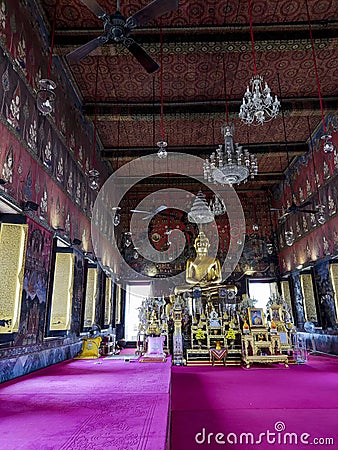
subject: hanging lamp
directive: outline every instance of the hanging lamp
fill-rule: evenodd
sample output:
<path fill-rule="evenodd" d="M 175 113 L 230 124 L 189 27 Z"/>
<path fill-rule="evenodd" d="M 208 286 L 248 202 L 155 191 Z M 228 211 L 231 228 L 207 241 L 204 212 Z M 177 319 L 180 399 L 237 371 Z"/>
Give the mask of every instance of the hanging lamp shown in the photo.
<path fill-rule="evenodd" d="M 161 159 L 167 158 L 167 152 L 166 148 L 168 144 L 165 140 L 164 123 L 164 101 L 163 78 L 163 41 L 162 24 L 160 27 L 160 91 L 161 99 L 160 120 L 161 136 L 161 140 L 157 142 L 158 149 L 157 156 Z"/>
<path fill-rule="evenodd" d="M 55 32 L 56 18 L 57 8 L 59 0 L 56 0 L 54 12 L 51 40 L 49 59 L 48 66 L 47 74 L 47 78 L 42 79 L 38 81 L 39 89 L 37 92 L 37 100 L 36 102 L 38 110 L 44 115 L 51 114 L 54 110 L 54 106 L 56 94 L 55 93 L 56 83 L 50 79 L 51 70 L 54 44 Z"/>
<path fill-rule="evenodd" d="M 332 153 L 335 149 L 334 145 L 332 141 L 332 135 L 328 132 L 327 127 L 325 121 L 325 115 L 321 91 L 321 88 L 318 71 L 316 55 L 315 51 L 314 42 L 311 23 L 308 5 L 308 1 L 305 0 L 306 10 L 309 29 L 310 40 L 311 44 L 312 54 L 316 79 L 318 95 L 321 113 L 321 116 L 323 131 L 324 134 L 320 137 L 323 142 L 323 151 L 326 153 Z"/>
<path fill-rule="evenodd" d="M 242 121 L 247 124 L 261 125 L 265 122 L 269 121 L 276 117 L 279 113 L 280 103 L 276 95 L 273 100 L 273 97 L 271 94 L 271 90 L 266 82 L 263 89 L 263 76 L 258 75 L 257 71 L 254 38 L 252 21 L 251 0 L 248 0 L 248 9 L 250 24 L 250 30 L 253 62 L 254 74 L 250 81 L 250 87 L 248 86 L 243 98 L 242 104 L 240 108 L 239 116 Z"/>

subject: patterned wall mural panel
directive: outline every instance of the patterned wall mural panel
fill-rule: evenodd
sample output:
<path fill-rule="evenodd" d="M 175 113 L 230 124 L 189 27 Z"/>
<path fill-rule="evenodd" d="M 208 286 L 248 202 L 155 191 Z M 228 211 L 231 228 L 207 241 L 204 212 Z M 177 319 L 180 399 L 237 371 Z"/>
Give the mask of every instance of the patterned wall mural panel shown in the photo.
<path fill-rule="evenodd" d="M 20 328 L 15 339 L 15 345 L 25 345 L 43 342 L 45 321 L 46 302 L 49 277 L 50 259 L 53 235 L 41 226 L 28 218 L 28 237 L 22 299 Z"/>
<path fill-rule="evenodd" d="M 82 255 L 78 253 L 75 253 L 74 270 L 73 300 L 72 305 L 72 312 L 71 333 L 74 334 L 79 335 L 81 331 L 81 323 L 82 309 L 84 306 L 84 287 L 85 285 L 84 280 L 85 272 L 84 263 L 84 259 Z"/>
<path fill-rule="evenodd" d="M 336 148 L 333 153 L 325 153 L 322 148 L 322 142 L 320 138 L 324 132 L 321 127 L 313 137 L 313 143 L 307 155 L 299 159 L 291 171 L 287 174 L 285 182 L 274 191 L 275 206 L 287 208 L 291 205 L 291 199 L 299 206 L 304 202 L 309 201 L 306 209 L 315 210 L 317 205 L 323 205 L 323 220 L 320 224 L 319 214 L 309 213 L 298 213 L 290 215 L 284 224 L 279 225 L 277 230 L 281 256 L 281 269 L 283 273 L 290 272 L 301 265 L 305 265 L 323 258 L 336 255 L 338 251 L 338 152 L 338 134 L 331 125 L 332 115 L 327 118 L 327 125 L 333 136 L 333 141 Z M 295 242 L 290 246 L 286 245 L 285 231 L 291 231 Z"/>
<path fill-rule="evenodd" d="M 96 194 L 89 186 L 87 172 L 94 167 L 100 172 L 100 185 L 107 176 L 107 167 L 97 158 L 98 146 L 94 149 L 93 125 L 87 122 L 82 115 L 79 102 L 55 56 L 51 61 L 49 56 L 50 32 L 44 26 L 34 1 L 7 2 L 1 1 L 0 6 L 0 45 L 2 49 L 0 57 L 0 131 L 1 135 L 0 160 L 0 177 L 7 183 L 4 187 L 6 193 L 20 203 L 27 200 L 36 202 L 39 206 L 38 216 L 52 226 L 73 229 L 79 238 L 84 230 L 88 241 L 89 237 L 89 221 Z M 39 79 L 49 76 L 57 83 L 55 106 L 55 112 L 48 116 L 41 115 L 36 105 L 36 95 Z M 81 217 L 81 224 L 74 219 L 77 215 Z M 61 213 L 62 218 L 56 217 Z M 71 206 L 73 203 L 78 209 Z"/>
<path fill-rule="evenodd" d="M 335 310 L 335 295 L 332 283 L 330 276 L 329 267 L 329 261 L 323 261 L 316 264 L 313 269 L 314 278 L 316 285 L 319 302 L 320 312 L 320 319 L 321 325 L 324 329 L 331 328 L 337 328 L 337 323 L 336 321 L 337 313 Z"/>

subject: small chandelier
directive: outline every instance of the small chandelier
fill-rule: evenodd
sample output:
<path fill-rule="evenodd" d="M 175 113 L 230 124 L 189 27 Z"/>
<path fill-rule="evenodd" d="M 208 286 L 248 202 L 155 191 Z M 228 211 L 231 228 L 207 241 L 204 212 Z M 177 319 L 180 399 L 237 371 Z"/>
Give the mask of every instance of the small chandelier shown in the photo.
<path fill-rule="evenodd" d="M 96 190 L 99 188 L 99 181 L 98 183 L 99 177 L 99 173 L 94 167 L 87 172 L 87 176 L 89 181 L 89 185 L 91 189 Z"/>
<path fill-rule="evenodd" d="M 233 143 L 233 127 L 226 123 L 221 129 L 224 136 L 224 150 L 221 144 L 216 151 L 216 155 L 213 151 L 210 157 L 206 159 L 203 166 L 204 170 L 204 179 L 210 182 L 218 183 L 222 185 L 233 184 L 239 184 L 243 181 L 246 181 L 249 176 L 252 178 L 257 175 L 258 169 L 257 159 L 255 155 L 250 154 L 246 149 L 243 150 L 242 146 Z"/>
<path fill-rule="evenodd" d="M 214 216 L 218 216 L 223 215 L 226 213 L 226 208 L 224 203 L 222 199 L 221 199 L 216 195 L 215 195 L 209 204 L 209 207 Z"/>
<path fill-rule="evenodd" d="M 286 230 L 284 234 L 285 236 L 285 241 L 288 246 L 292 246 L 294 242 L 294 235 L 292 230 Z"/>
<path fill-rule="evenodd" d="M 160 141 L 156 143 L 159 148 L 157 154 L 157 156 L 161 159 L 163 159 L 167 157 L 167 152 L 166 148 L 168 144 L 167 143 L 166 141 Z"/>
<path fill-rule="evenodd" d="M 201 190 L 200 190 L 194 200 L 193 204 L 189 213 L 188 214 L 188 220 L 193 223 L 199 224 L 203 224 L 210 223 L 214 220 L 214 216 L 209 207 L 206 200 L 205 196 Z"/>
<path fill-rule="evenodd" d="M 335 147 L 332 141 L 332 135 L 328 134 L 330 133 L 325 133 L 325 134 L 321 136 L 321 140 L 325 141 L 324 142 L 323 145 L 323 149 L 324 153 L 330 153 L 334 152 Z"/>
<path fill-rule="evenodd" d="M 37 107 L 40 112 L 44 115 L 51 114 L 54 110 L 55 91 L 56 86 L 55 82 L 47 78 L 39 80 L 39 89 L 37 93 Z"/>
<path fill-rule="evenodd" d="M 263 78 L 257 74 L 257 69 L 254 38 L 251 5 L 251 0 L 248 0 L 248 10 L 250 27 L 251 45 L 253 61 L 253 71 L 254 75 L 250 81 L 251 91 L 248 86 L 243 98 L 243 102 L 240 108 L 239 117 L 245 123 L 249 125 L 253 124 L 258 125 L 270 120 L 276 117 L 279 111 L 280 103 L 276 95 L 273 101 L 270 88 L 265 81 L 264 90 L 262 86 Z"/>
<path fill-rule="evenodd" d="M 255 124 L 260 124 L 261 125 L 265 122 L 269 121 L 277 116 L 279 112 L 280 103 L 276 95 L 273 101 L 271 94 L 271 90 L 265 81 L 264 89 L 262 88 L 263 78 L 259 75 L 254 75 L 250 81 L 251 92 L 248 85 L 243 98 L 243 102 L 240 108 L 239 116 L 242 121 L 248 125 Z"/>

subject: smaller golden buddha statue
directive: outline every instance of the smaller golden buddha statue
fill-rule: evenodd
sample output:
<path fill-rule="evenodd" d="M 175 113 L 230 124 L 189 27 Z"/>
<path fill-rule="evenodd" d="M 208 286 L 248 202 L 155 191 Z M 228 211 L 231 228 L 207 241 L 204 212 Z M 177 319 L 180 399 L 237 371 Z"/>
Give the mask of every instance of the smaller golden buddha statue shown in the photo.
<path fill-rule="evenodd" d="M 158 335 L 160 334 L 160 330 L 157 321 L 156 312 L 153 310 L 151 314 L 150 321 L 149 325 L 146 331 L 146 334 L 149 335 Z"/>

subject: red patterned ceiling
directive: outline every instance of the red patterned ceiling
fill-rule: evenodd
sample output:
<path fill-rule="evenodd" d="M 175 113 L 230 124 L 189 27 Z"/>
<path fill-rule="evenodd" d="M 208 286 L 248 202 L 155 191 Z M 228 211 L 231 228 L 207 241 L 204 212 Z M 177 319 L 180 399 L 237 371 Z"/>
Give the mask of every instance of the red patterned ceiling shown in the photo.
<path fill-rule="evenodd" d="M 116 44 L 100 47 L 78 63 L 68 63 L 64 55 L 102 33 L 102 22 L 79 0 L 59 0 L 56 15 L 55 52 L 62 56 L 65 67 L 83 99 L 84 110 L 90 119 L 96 118 L 98 135 L 114 168 L 137 149 L 142 155 L 154 148 L 161 136 L 159 119 L 161 99 L 163 94 L 163 119 L 165 135 L 170 147 L 186 149 L 198 147 L 201 155 L 222 141 L 220 127 L 225 118 L 226 102 L 230 112 L 230 118 L 235 124 L 235 141 L 254 146 L 259 158 L 259 172 L 277 174 L 287 168 L 288 160 L 285 149 L 285 136 L 282 117 L 260 127 L 249 127 L 239 122 L 238 113 L 241 100 L 253 72 L 253 61 L 249 29 L 248 0 L 205 0 L 201 1 L 179 0 L 179 9 L 133 32 L 133 36 L 152 56 L 157 62 L 161 62 L 160 25 L 163 30 L 163 47 L 162 70 L 152 75 L 147 74 L 126 49 Z M 304 143 L 303 151 L 308 137 L 308 117 L 312 132 L 321 122 L 318 91 L 308 27 L 305 1 L 251 0 L 257 69 L 281 100 L 285 111 L 285 125 L 290 154 L 294 151 L 293 143 Z M 337 110 L 338 88 L 338 2 L 334 0 L 308 0 L 321 92 L 327 112 Z M 134 1 L 121 0 L 121 13 L 128 17 L 147 4 L 147 0 Z M 55 0 L 39 0 L 48 20 L 52 23 L 55 11 Z M 110 14 L 116 11 L 115 1 L 97 0 L 101 7 Z M 278 146 L 270 149 L 267 143 Z"/>

